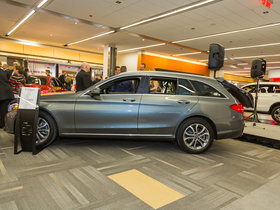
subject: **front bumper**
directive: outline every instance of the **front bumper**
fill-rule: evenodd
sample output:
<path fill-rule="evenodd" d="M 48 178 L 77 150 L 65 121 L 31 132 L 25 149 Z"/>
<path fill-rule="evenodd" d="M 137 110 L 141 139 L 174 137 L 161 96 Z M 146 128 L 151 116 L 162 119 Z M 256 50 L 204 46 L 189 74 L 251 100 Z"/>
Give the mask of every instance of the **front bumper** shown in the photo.
<path fill-rule="evenodd" d="M 15 110 L 12 111 L 7 113 L 5 117 L 5 125 L 4 130 L 9 133 L 14 134 L 15 130 L 15 122 L 17 111 Z"/>

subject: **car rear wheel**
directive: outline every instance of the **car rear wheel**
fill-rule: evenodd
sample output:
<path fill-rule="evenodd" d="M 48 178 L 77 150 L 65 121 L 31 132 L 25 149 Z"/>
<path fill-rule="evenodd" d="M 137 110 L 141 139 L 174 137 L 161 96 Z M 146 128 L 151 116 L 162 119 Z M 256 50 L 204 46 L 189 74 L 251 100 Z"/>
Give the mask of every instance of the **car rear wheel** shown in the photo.
<path fill-rule="evenodd" d="M 178 130 L 177 137 L 177 141 L 180 148 L 185 151 L 189 153 L 197 154 L 200 153 L 207 151 L 210 147 L 211 146 L 214 139 L 214 133 L 213 129 L 209 123 L 205 120 L 201 118 L 191 118 L 182 123 Z"/>
<path fill-rule="evenodd" d="M 274 108 L 273 109 L 271 113 L 272 117 L 276 122 L 280 123 L 280 106 L 279 105 Z"/>
<path fill-rule="evenodd" d="M 36 141 L 36 146 L 39 148 L 45 147 L 46 146 L 53 142 L 56 139 L 57 135 L 57 130 L 55 122 L 52 117 L 48 114 L 44 112 L 39 112 L 38 122 L 37 126 Z"/>

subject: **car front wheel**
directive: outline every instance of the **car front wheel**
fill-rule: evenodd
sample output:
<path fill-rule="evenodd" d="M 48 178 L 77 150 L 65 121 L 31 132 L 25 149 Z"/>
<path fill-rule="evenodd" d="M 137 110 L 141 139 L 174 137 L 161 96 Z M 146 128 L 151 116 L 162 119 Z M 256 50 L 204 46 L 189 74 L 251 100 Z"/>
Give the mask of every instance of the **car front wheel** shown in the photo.
<path fill-rule="evenodd" d="M 207 151 L 210 147 L 211 146 L 214 139 L 214 133 L 213 129 L 209 123 L 205 120 L 201 118 L 191 118 L 182 123 L 182 124 L 179 128 L 177 135 L 177 141 L 180 148 L 185 151 L 189 153 L 197 154 L 200 153 Z"/>
<path fill-rule="evenodd" d="M 273 109 L 271 113 L 272 117 L 276 122 L 280 123 L 280 106 L 279 105 L 274 108 Z"/>
<path fill-rule="evenodd" d="M 57 135 L 57 130 L 55 122 L 51 116 L 44 112 L 39 112 L 38 122 L 37 126 L 36 141 L 36 145 L 38 148 L 42 148 L 48 145 L 54 141 L 56 139 Z"/>

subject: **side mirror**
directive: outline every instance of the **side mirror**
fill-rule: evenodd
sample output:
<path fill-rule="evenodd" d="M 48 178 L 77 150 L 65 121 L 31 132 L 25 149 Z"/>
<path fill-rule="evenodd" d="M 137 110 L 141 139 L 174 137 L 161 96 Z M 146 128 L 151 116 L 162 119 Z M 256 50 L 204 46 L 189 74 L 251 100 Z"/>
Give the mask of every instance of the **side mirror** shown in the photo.
<path fill-rule="evenodd" d="M 93 89 L 89 92 L 89 95 L 92 97 L 100 96 L 101 92 L 101 89 L 99 88 L 95 88 Z"/>
<path fill-rule="evenodd" d="M 101 92 L 100 88 L 96 88 L 92 89 L 89 93 L 89 94 L 92 98 L 99 99 L 100 99 L 100 96 Z"/>

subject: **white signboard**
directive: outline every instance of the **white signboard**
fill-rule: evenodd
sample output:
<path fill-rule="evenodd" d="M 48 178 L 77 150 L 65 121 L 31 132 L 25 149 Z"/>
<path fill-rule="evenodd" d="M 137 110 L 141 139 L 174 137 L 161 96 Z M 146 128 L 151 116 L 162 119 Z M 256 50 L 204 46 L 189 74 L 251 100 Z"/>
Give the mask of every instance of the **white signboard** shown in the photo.
<path fill-rule="evenodd" d="M 26 87 L 22 87 L 20 93 L 19 105 L 19 109 L 30 109 L 35 110 L 37 106 L 38 95 L 40 88 Z"/>

